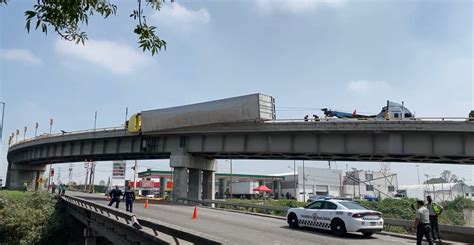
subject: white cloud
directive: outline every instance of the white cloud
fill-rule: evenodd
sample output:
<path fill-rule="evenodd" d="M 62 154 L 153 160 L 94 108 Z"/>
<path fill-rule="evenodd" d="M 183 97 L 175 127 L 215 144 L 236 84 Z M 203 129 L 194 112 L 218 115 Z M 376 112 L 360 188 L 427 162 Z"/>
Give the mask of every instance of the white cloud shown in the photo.
<path fill-rule="evenodd" d="M 160 11 L 156 11 L 151 18 L 158 26 L 163 25 L 175 28 L 187 28 L 191 26 L 206 24 L 210 21 L 210 16 L 207 10 L 203 8 L 196 10 L 187 9 L 187 8 L 181 5 L 176 2 L 164 5 L 163 5 Z"/>
<path fill-rule="evenodd" d="M 41 63 L 41 59 L 35 55 L 29 50 L 25 49 L 0 49 L 0 58 L 11 61 L 18 61 L 26 63 L 35 64 L 39 64 Z"/>
<path fill-rule="evenodd" d="M 299 13 L 308 12 L 323 6 L 336 7 L 342 6 L 347 0 L 257 0 L 256 2 L 259 9 L 265 12 L 284 11 L 294 13 Z"/>
<path fill-rule="evenodd" d="M 378 81 L 358 80 L 353 80 L 355 81 L 351 81 L 347 84 L 347 88 L 348 92 L 352 93 L 361 94 L 367 94 L 371 93 L 380 94 L 391 92 L 391 88 L 390 84 L 384 81 Z"/>
<path fill-rule="evenodd" d="M 55 51 L 63 55 L 73 57 L 102 67 L 114 73 L 123 74 L 131 73 L 137 70 L 141 67 L 153 63 L 153 59 L 147 56 L 143 53 L 127 45 L 110 41 L 98 41 L 89 39 L 85 43 L 85 45 L 75 43 L 62 40 L 57 40 L 55 46 Z"/>

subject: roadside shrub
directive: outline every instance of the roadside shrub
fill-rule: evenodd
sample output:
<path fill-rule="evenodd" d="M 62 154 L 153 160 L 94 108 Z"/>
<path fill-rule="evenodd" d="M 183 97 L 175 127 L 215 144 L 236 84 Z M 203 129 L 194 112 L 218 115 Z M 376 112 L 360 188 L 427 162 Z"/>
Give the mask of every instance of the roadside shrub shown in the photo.
<path fill-rule="evenodd" d="M 57 211 L 55 207 L 56 201 L 52 195 L 42 192 L 33 192 L 7 191 L 0 191 L 0 225 L 0 244 L 61 244 L 53 240 L 60 240 L 64 236 L 62 219 Z"/>

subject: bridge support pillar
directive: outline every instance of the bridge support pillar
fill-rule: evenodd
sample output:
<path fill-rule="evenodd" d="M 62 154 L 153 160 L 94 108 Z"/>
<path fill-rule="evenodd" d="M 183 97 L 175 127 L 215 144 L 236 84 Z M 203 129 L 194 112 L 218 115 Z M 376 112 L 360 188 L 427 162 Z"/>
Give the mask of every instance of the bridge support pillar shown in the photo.
<path fill-rule="evenodd" d="M 200 169 L 194 169 L 190 168 L 189 171 L 188 193 L 188 198 L 196 200 L 202 200 L 202 185 L 203 187 L 202 178 L 202 174 Z"/>
<path fill-rule="evenodd" d="M 215 160 L 212 160 L 200 157 L 195 157 L 188 153 L 182 148 L 171 153 L 170 164 L 174 169 L 173 182 L 173 201 L 180 197 L 189 198 L 200 200 L 202 199 L 203 181 L 203 176 L 202 171 L 215 171 L 216 167 Z"/>
<path fill-rule="evenodd" d="M 203 199 L 214 200 L 215 198 L 215 172 L 213 171 L 204 170 L 203 173 L 203 186 L 202 197 Z"/>
<path fill-rule="evenodd" d="M 38 181 L 46 169 L 46 165 L 21 165 L 13 163 L 9 163 L 8 168 L 6 182 L 6 187 L 9 189 L 23 189 L 23 185 L 26 181 L 27 185 L 27 188 L 31 190 L 32 189 L 37 190 L 39 186 Z"/>
<path fill-rule="evenodd" d="M 182 167 L 176 167 L 174 168 L 173 177 L 173 190 L 172 197 L 175 202 L 179 197 L 185 198 L 189 197 L 187 196 L 188 174 L 188 168 Z"/>
<path fill-rule="evenodd" d="M 281 196 L 281 182 L 278 180 L 274 180 L 273 183 L 273 194 L 275 199 L 279 199 Z"/>
<path fill-rule="evenodd" d="M 165 198 L 166 196 L 166 192 L 167 182 L 168 182 L 167 178 L 163 177 L 160 177 L 160 192 L 161 198 Z"/>
<path fill-rule="evenodd" d="M 225 194 L 227 187 L 227 182 L 226 184 L 227 180 L 224 178 L 220 178 L 218 182 L 219 182 L 218 198 L 220 199 L 224 199 L 226 198 Z"/>

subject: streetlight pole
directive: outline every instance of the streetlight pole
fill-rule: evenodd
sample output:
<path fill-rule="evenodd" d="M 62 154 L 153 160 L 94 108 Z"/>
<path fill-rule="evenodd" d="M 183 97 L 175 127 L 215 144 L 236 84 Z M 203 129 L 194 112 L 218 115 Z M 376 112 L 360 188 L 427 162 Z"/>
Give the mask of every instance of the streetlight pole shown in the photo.
<path fill-rule="evenodd" d="M 35 137 L 37 137 L 37 132 L 39 125 L 39 124 L 37 121 L 35 124 Z"/>
<path fill-rule="evenodd" d="M 229 163 L 230 169 L 230 181 L 229 188 L 230 195 L 231 199 L 233 195 L 232 188 L 233 178 L 233 174 L 232 159 L 228 159 L 230 160 L 224 160 Z"/>
<path fill-rule="evenodd" d="M 97 115 L 97 111 L 95 111 L 95 115 L 94 124 L 94 132 L 96 129 Z"/>
<path fill-rule="evenodd" d="M 52 117 L 50 120 L 50 128 L 49 133 L 51 136 L 52 131 L 53 121 Z"/>

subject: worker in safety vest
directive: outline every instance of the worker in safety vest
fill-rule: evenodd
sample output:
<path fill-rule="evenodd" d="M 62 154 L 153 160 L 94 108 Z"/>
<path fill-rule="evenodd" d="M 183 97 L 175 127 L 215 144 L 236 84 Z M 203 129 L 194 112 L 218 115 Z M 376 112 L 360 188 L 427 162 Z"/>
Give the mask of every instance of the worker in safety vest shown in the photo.
<path fill-rule="evenodd" d="M 427 207 L 429 211 L 429 217 L 430 225 L 432 230 L 431 232 L 433 237 L 433 241 L 435 241 L 439 239 L 441 239 L 439 230 L 438 221 L 438 217 L 443 211 L 443 207 L 437 203 L 433 201 L 431 196 L 427 196 L 427 199 L 428 203 Z"/>

